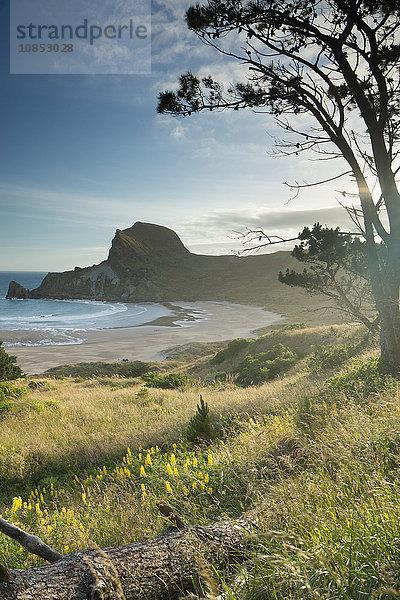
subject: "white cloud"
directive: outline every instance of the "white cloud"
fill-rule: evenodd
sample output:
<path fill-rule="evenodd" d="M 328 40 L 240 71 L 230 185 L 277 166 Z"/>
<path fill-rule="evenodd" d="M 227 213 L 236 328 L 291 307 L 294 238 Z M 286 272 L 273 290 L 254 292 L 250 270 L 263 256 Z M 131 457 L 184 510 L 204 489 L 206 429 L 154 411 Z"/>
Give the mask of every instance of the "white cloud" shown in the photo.
<path fill-rule="evenodd" d="M 172 131 L 170 134 L 171 136 L 172 137 L 176 139 L 181 139 L 186 138 L 186 135 L 187 129 L 180 125 L 177 125 Z"/>

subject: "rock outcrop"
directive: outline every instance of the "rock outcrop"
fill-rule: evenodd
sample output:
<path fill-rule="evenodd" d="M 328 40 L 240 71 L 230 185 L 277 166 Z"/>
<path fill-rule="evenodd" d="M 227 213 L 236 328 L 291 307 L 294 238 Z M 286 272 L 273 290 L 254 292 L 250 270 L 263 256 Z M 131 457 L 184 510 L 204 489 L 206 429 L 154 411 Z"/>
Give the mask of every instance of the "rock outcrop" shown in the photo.
<path fill-rule="evenodd" d="M 275 289 L 277 275 L 280 269 L 293 266 L 289 252 L 278 252 L 273 254 L 242 257 L 232 256 L 213 256 L 192 254 L 183 244 L 175 232 L 165 227 L 147 223 L 137 222 L 130 228 L 116 231 L 107 259 L 100 264 L 61 273 L 49 273 L 38 288 L 29 291 L 15 282 L 10 283 L 7 298 L 89 299 L 132 302 L 149 301 L 171 301 L 226 300 L 240 302 L 265 302 L 269 284 Z"/>
<path fill-rule="evenodd" d="M 6 297 L 8 299 L 16 298 L 17 299 L 28 299 L 30 296 L 30 291 L 18 283 L 13 280 L 12 280 L 9 285 L 8 291 Z"/>

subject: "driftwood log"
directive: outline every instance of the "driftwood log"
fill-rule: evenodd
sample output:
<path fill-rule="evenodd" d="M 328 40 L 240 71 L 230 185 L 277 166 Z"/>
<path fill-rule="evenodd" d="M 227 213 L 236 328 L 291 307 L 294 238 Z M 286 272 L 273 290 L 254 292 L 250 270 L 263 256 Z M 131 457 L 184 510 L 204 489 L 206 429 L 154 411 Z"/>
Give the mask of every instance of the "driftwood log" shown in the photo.
<path fill-rule="evenodd" d="M 198 583 L 207 570 L 211 572 L 210 566 L 220 569 L 244 556 L 244 538 L 253 530 L 253 524 L 250 518 L 242 517 L 235 520 L 219 521 L 207 526 L 184 527 L 180 528 L 171 527 L 159 537 L 114 548 L 87 550 L 74 552 L 50 564 L 23 570 L 10 569 L 7 573 L 6 581 L 0 582 L 0 600 L 170 600 L 181 596 L 190 591 L 199 591 Z M 175 515 L 171 520 L 177 520 Z"/>

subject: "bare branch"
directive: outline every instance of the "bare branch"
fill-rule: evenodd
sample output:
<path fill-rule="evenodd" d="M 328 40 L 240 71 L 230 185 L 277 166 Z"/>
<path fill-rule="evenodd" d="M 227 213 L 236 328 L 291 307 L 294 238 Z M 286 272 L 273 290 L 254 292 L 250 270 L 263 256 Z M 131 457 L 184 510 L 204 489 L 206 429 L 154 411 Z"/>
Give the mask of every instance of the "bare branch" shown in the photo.
<path fill-rule="evenodd" d="M 30 552 L 42 558 L 51 563 L 55 562 L 63 558 L 63 555 L 51 548 L 38 537 L 27 533 L 21 529 L 2 518 L 0 518 L 0 531 L 9 537 L 15 540 Z"/>

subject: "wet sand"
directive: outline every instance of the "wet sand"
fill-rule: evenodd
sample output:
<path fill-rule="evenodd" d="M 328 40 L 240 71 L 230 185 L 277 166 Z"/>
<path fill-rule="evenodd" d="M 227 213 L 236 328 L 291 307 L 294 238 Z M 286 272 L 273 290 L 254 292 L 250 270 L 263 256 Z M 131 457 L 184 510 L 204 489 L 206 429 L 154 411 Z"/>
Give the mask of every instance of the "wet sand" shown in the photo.
<path fill-rule="evenodd" d="M 164 359 L 164 352 L 170 347 L 197 342 L 208 342 L 228 340 L 238 337 L 255 337 L 252 330 L 283 320 L 282 316 L 265 310 L 260 307 L 219 302 L 206 302 L 188 303 L 173 303 L 179 309 L 178 314 L 172 317 L 164 317 L 148 324 L 133 327 L 97 330 L 85 332 L 85 340 L 82 344 L 35 346 L 7 346 L 7 352 L 17 356 L 18 363 L 26 373 L 37 374 L 55 366 L 80 362 L 101 361 L 113 362 L 126 358 L 130 360 L 160 361 Z M 0 339 L 5 339 L 15 342 L 26 340 L 27 333 L 23 331 L 0 331 Z"/>

